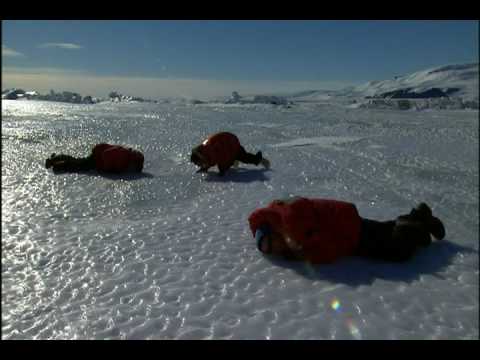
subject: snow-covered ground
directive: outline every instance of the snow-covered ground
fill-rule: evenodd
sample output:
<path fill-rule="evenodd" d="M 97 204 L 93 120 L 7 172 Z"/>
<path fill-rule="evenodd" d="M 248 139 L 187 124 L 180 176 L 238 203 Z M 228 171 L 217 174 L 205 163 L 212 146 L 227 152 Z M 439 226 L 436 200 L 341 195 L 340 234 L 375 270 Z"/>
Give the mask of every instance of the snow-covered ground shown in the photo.
<path fill-rule="evenodd" d="M 78 105 L 47 102 L 2 101 L 2 335 L 4 339 L 421 339 L 477 339 L 479 335 L 478 281 L 479 207 L 479 144 L 478 111 L 407 111 L 350 109 L 334 103 L 306 103 L 289 108 L 262 105 L 245 107 L 161 104 L 114 104 Z M 390 219 L 407 212 L 420 201 L 426 201 L 446 224 L 447 238 L 423 250 L 408 264 L 377 263 L 358 258 L 347 258 L 333 265 L 316 266 L 270 259 L 257 252 L 246 219 L 255 208 L 290 195 L 333 198 L 354 202 L 362 216 L 377 219 Z M 44 168 L 44 160 L 53 152 L 84 156 L 96 142 L 106 142 L 133 146 L 146 154 L 145 174 L 106 177 L 95 174 L 55 174 Z M 272 171 L 245 165 L 219 179 L 213 170 L 208 174 L 195 174 L 195 168 L 188 162 L 190 149 L 211 133 L 221 130 L 236 132 L 248 151 L 262 150 L 271 161 Z"/>

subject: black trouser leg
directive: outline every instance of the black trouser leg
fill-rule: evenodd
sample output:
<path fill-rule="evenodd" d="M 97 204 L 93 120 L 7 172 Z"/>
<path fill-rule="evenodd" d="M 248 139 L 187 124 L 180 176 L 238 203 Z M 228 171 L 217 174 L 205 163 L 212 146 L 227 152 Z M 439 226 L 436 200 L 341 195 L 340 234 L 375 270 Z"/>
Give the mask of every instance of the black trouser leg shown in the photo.
<path fill-rule="evenodd" d="M 388 261 L 399 262 L 406 261 L 411 258 L 419 246 L 427 246 L 430 242 L 430 234 L 421 224 L 405 220 L 400 217 L 395 221 L 386 221 L 382 222 L 368 219 L 362 219 L 360 240 L 356 255 Z"/>
<path fill-rule="evenodd" d="M 393 229 L 395 225 L 395 221 L 387 221 L 383 222 L 361 218 L 361 229 L 359 245 L 356 251 L 356 255 L 380 259 L 385 259 L 388 250 L 386 244 L 392 241 L 392 237 Z"/>
<path fill-rule="evenodd" d="M 95 164 L 93 157 L 94 156 L 90 156 L 85 158 L 77 158 L 67 155 L 62 154 L 55 156 L 52 160 L 52 165 L 53 171 L 77 172 L 82 171 L 87 171 L 95 168 Z"/>
<path fill-rule="evenodd" d="M 45 166 L 46 168 L 50 168 L 51 167 L 56 163 L 63 161 L 71 161 L 75 159 L 75 158 L 69 155 L 62 154 L 56 155 L 57 154 L 52 154 L 47 160 L 46 158 Z"/>
<path fill-rule="evenodd" d="M 51 160 L 55 162 L 64 161 L 70 161 L 78 159 L 72 156 L 63 154 L 58 154 L 60 155 L 55 155 L 50 158 Z"/>
<path fill-rule="evenodd" d="M 257 154 L 253 154 L 249 153 L 241 146 L 238 154 L 236 158 L 239 161 L 246 164 L 253 164 L 258 166 L 262 159 L 262 155 L 261 152 L 257 152 Z"/>

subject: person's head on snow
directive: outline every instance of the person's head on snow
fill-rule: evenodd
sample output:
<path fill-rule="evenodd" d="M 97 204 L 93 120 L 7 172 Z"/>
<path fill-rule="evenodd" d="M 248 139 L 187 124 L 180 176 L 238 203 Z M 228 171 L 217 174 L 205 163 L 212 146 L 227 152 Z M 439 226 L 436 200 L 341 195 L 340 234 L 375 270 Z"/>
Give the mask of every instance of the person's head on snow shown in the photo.
<path fill-rule="evenodd" d="M 238 138 L 234 134 L 227 132 L 220 132 L 210 136 L 199 145 L 194 147 L 191 152 L 190 161 L 200 168 L 197 172 L 207 172 L 210 167 L 218 166 L 220 176 L 223 176 L 227 170 L 237 162 L 257 165 L 262 164 L 265 168 L 269 168 L 270 164 L 268 160 L 263 157 L 260 151 L 255 154 L 248 153 L 240 143 Z"/>
<path fill-rule="evenodd" d="M 293 240 L 279 231 L 271 229 L 273 228 L 267 224 L 264 224 L 255 231 L 255 238 L 257 249 L 264 254 L 280 256 L 289 260 L 299 260 L 303 259 L 302 251 L 302 247 L 294 242 Z"/>
<path fill-rule="evenodd" d="M 194 147 L 191 154 L 190 161 L 202 169 L 207 167 L 208 163 L 205 157 L 202 153 L 202 148 L 201 150 L 202 145 L 201 145 Z"/>
<path fill-rule="evenodd" d="M 282 218 L 282 214 L 272 207 L 268 207 L 259 209 L 250 215 L 249 219 L 251 230 L 254 235 L 257 249 L 264 254 L 280 256 L 287 259 L 303 259 L 302 252 L 302 247 L 295 241 L 291 237 L 287 232 Z M 274 201 L 271 205 L 279 203 L 279 201 Z"/>

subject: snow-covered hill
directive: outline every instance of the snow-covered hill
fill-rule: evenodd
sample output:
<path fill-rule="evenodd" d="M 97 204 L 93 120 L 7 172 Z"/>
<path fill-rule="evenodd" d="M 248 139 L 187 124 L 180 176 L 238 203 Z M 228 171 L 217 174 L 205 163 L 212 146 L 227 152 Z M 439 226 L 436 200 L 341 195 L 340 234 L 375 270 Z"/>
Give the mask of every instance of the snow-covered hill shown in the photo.
<path fill-rule="evenodd" d="M 368 98 L 393 99 L 423 99 L 444 97 L 461 99 L 465 102 L 472 102 L 478 104 L 479 93 L 478 89 L 479 85 L 479 63 L 471 63 L 469 64 L 462 64 L 442 66 L 419 71 L 411 74 L 393 77 L 394 79 L 378 81 L 371 81 L 361 85 L 353 87 L 348 87 L 337 91 L 329 90 L 312 90 L 291 94 L 287 99 L 297 102 L 310 102 L 327 101 L 336 99 L 347 98 L 361 99 Z"/>
<path fill-rule="evenodd" d="M 381 81 L 371 81 L 363 85 L 355 87 L 349 91 L 354 95 L 377 97 L 400 97 L 407 98 L 411 95 L 421 96 L 422 93 L 434 94 L 432 97 L 438 96 L 439 92 L 434 90 L 439 90 L 451 97 L 460 97 L 469 100 L 478 100 L 479 93 L 478 91 L 479 63 L 470 63 L 472 64 L 450 65 L 419 71 L 409 75 L 397 76 L 394 79 Z M 417 96 L 410 96 L 411 99 Z M 427 94 L 423 97 L 429 97 Z"/>

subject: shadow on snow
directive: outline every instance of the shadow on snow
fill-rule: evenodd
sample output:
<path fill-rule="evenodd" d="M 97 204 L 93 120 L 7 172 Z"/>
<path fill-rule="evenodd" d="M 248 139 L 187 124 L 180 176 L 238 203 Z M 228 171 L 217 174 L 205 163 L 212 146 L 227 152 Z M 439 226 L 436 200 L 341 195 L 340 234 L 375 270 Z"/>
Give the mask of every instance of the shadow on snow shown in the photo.
<path fill-rule="evenodd" d="M 61 171 L 53 171 L 54 175 L 67 174 L 81 174 L 90 176 L 94 176 L 103 177 L 112 180 L 137 180 L 147 178 L 154 178 L 154 175 L 147 172 L 135 173 L 134 172 L 117 174 L 109 173 L 95 171 L 77 171 L 73 172 Z"/>
<path fill-rule="evenodd" d="M 441 278 L 443 277 L 438 273 L 452 263 L 454 258 L 458 255 L 466 253 L 479 253 L 476 250 L 466 247 L 444 240 L 440 241 L 435 241 L 427 248 L 419 249 L 417 253 L 410 261 L 403 263 L 390 263 L 357 257 L 350 257 L 343 259 L 333 264 L 314 265 L 303 262 L 288 261 L 282 259 L 265 256 L 270 262 L 276 265 L 291 269 L 303 276 L 312 280 L 326 280 L 335 283 L 343 283 L 354 287 L 361 285 L 369 285 L 373 283 L 375 279 L 410 282 L 418 280 L 420 276 L 428 274 Z"/>
<path fill-rule="evenodd" d="M 264 173 L 272 170 L 262 169 L 253 169 L 237 168 L 235 169 L 231 168 L 226 172 L 224 176 L 219 176 L 218 172 L 208 172 L 204 180 L 208 182 L 234 182 L 245 183 L 257 181 L 267 181 L 270 179 Z"/>

